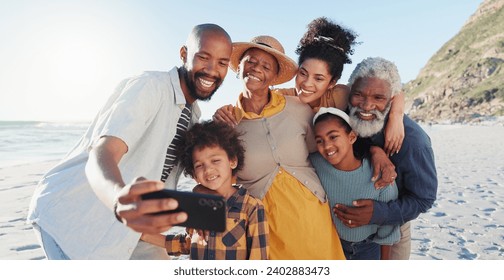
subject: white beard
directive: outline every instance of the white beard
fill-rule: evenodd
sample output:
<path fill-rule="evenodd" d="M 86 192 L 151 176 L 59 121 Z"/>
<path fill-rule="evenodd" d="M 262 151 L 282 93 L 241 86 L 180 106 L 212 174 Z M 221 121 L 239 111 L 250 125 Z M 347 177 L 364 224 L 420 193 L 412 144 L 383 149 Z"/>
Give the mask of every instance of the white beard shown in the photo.
<path fill-rule="evenodd" d="M 365 138 L 370 137 L 376 134 L 381 131 L 384 127 L 385 119 L 389 112 L 391 107 L 391 101 L 389 103 L 383 112 L 376 110 L 367 111 L 366 113 L 375 114 L 376 118 L 372 120 L 363 120 L 359 118 L 358 113 L 360 112 L 364 112 L 364 110 L 349 105 L 350 111 L 349 118 L 352 129 L 361 137 Z"/>

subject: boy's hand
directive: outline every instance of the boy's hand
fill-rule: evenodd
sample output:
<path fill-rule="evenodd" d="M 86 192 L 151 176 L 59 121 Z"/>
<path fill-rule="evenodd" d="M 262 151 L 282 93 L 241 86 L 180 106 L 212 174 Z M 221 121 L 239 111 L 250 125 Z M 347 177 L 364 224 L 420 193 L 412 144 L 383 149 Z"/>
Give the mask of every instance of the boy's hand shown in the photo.
<path fill-rule="evenodd" d="M 198 235 L 207 242 L 208 242 L 208 237 L 209 239 L 210 232 L 206 230 L 196 230 Z"/>

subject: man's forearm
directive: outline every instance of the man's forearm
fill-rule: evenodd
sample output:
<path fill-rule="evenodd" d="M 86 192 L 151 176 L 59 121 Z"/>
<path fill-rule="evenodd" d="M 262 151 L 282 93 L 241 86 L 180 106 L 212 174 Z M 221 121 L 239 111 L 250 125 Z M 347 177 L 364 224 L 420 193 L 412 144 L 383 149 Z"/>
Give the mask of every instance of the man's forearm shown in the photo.
<path fill-rule="evenodd" d="M 93 190 L 98 197 L 108 208 L 113 209 L 116 195 L 121 188 L 125 186 L 121 173 L 118 166 L 120 160 L 127 150 L 127 146 L 120 139 L 113 137 L 103 137 L 98 142 L 95 147 L 93 147 L 89 153 L 89 157 L 85 169 L 87 178 Z"/>
<path fill-rule="evenodd" d="M 401 198 L 387 203 L 376 201 L 374 203 L 374 209 L 370 224 L 385 225 L 401 225 L 409 221 L 417 218 L 421 213 L 425 213 L 433 205 L 434 201 L 433 199 L 421 199 L 413 197 L 410 195 L 403 195 Z"/>

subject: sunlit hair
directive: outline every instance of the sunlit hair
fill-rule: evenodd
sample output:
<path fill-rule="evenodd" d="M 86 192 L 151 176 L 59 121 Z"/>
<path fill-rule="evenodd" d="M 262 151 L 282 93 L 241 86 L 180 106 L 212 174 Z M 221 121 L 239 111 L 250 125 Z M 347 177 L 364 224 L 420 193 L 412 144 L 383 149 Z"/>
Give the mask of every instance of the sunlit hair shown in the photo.
<path fill-rule="evenodd" d="M 353 31 L 346 29 L 335 23 L 325 17 L 321 17 L 314 20 L 307 25 L 308 29 L 301 39 L 297 47 L 296 52 L 299 56 L 298 63 L 300 66 L 306 59 L 318 59 L 324 61 L 328 64 L 329 71 L 335 81 L 340 79 L 343 69 L 343 65 L 346 64 L 353 63 L 349 57 L 354 51 L 351 47 L 356 44 L 355 40 L 357 36 Z"/>
<path fill-rule="evenodd" d="M 347 85 L 351 88 L 354 83 L 360 78 L 376 78 L 387 81 L 390 84 L 392 93 L 391 92 L 391 96 L 395 96 L 400 92 L 402 88 L 400 76 L 397 68 L 395 64 L 387 60 L 380 57 L 368 57 L 358 64 L 352 73 L 350 77 Z"/>
<path fill-rule="evenodd" d="M 245 150 L 242 141 L 238 138 L 242 135 L 228 124 L 211 121 L 206 121 L 201 123 L 197 123 L 184 134 L 183 145 L 179 150 L 178 156 L 182 166 L 184 169 L 184 174 L 193 177 L 194 173 L 193 160 L 193 151 L 209 147 L 220 147 L 225 151 L 230 160 L 237 158 L 237 167 L 231 171 L 233 175 L 243 168 Z"/>

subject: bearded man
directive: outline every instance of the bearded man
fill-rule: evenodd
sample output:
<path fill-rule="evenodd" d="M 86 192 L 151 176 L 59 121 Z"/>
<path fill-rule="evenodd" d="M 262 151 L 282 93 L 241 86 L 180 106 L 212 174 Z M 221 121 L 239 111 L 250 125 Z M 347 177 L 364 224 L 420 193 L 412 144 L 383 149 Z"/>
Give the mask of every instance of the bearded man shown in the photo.
<path fill-rule="evenodd" d="M 401 149 L 392 155 L 390 159 L 395 166 L 397 174 L 396 183 L 399 190 L 399 199 L 387 203 L 371 200 L 358 200 L 353 202 L 353 207 L 338 204 L 332 209 L 341 221 L 351 227 L 356 227 L 367 224 L 388 225 L 401 225 L 401 240 L 391 248 L 391 259 L 409 259 L 411 248 L 410 221 L 414 219 L 431 208 L 436 198 L 438 184 L 434 156 L 429 136 L 424 132 L 422 128 L 408 117 L 404 115 L 403 120 L 405 131 L 405 136 Z M 349 110 L 350 124 L 363 140 L 368 141 L 370 145 L 383 148 L 384 144 L 384 129 L 393 99 L 401 90 L 401 82 L 397 67 L 391 62 L 382 58 L 367 58 L 358 64 L 349 79 L 350 94 L 349 99 Z"/>

